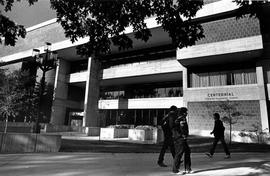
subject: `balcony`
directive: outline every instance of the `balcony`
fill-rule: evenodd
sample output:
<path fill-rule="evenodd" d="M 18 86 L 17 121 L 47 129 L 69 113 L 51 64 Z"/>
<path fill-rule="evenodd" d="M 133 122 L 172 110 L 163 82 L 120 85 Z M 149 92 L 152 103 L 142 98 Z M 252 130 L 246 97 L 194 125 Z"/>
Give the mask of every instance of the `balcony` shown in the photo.
<path fill-rule="evenodd" d="M 245 62 L 255 58 L 261 56 L 263 47 L 262 35 L 257 35 L 259 36 L 255 36 L 243 38 L 224 41 L 212 43 L 197 45 L 186 48 L 180 49 L 177 50 L 177 58 L 180 63 L 185 66 L 192 66 L 212 64 L 232 63 L 237 62 Z"/>
<path fill-rule="evenodd" d="M 99 109 L 161 109 L 168 108 L 173 105 L 175 105 L 178 107 L 182 107 L 183 105 L 183 97 L 165 97 L 163 98 L 151 98 L 131 99 L 125 99 L 105 100 L 99 100 Z"/>

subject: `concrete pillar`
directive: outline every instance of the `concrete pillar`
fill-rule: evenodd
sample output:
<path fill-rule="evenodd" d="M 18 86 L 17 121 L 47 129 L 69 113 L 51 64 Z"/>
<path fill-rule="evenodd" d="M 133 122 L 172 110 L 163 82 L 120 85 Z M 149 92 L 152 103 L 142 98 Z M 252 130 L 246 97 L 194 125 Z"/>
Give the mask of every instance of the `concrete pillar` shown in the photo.
<path fill-rule="evenodd" d="M 183 106 L 186 107 L 187 107 L 187 101 L 185 101 L 185 93 L 188 87 L 188 75 L 187 68 L 183 66 L 182 71 L 183 69 L 182 74 L 182 78 L 183 92 Z"/>
<path fill-rule="evenodd" d="M 51 120 L 50 122 L 55 125 L 64 125 L 64 123 L 66 115 L 66 107 L 65 103 L 67 99 L 68 95 L 68 85 L 66 82 L 66 75 L 69 73 L 70 69 L 70 63 L 67 61 L 63 59 L 59 59 L 59 63 L 56 69 L 56 76 L 54 86 L 54 91 L 52 109 Z"/>
<path fill-rule="evenodd" d="M 99 127 L 99 112 L 98 108 L 99 92 L 100 87 L 99 89 L 100 74 L 99 76 L 100 65 L 99 61 L 94 58 L 95 57 L 90 57 L 88 61 L 88 68 L 87 72 L 88 74 L 88 78 L 86 82 L 85 94 L 84 109 L 83 126 L 90 127 Z"/>
<path fill-rule="evenodd" d="M 262 65 L 258 63 L 256 67 L 257 83 L 260 88 L 261 94 L 261 99 L 259 100 L 260 106 L 260 110 L 261 120 L 262 130 L 267 129 L 269 129 L 269 124 L 268 111 L 266 93 L 267 93 L 266 89 L 266 85 L 264 79 L 263 67 Z"/>

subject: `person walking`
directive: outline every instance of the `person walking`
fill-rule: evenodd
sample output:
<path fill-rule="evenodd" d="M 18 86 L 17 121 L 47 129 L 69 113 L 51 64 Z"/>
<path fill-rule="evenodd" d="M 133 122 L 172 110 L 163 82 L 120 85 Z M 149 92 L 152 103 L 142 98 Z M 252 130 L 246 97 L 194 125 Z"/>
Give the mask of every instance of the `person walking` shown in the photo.
<path fill-rule="evenodd" d="M 174 139 L 175 154 L 172 171 L 174 173 L 179 173 L 180 166 L 181 162 L 181 159 L 184 153 L 184 165 L 185 171 L 181 174 L 186 174 L 193 173 L 192 169 L 191 168 L 191 159 L 190 154 L 191 156 L 191 151 L 189 146 L 187 140 L 189 134 L 189 130 L 186 118 L 188 109 L 184 107 L 181 107 L 179 111 L 179 116 L 178 118 L 176 113 L 175 115 L 170 117 L 169 120 L 170 128 L 172 129 L 173 141 Z"/>
<path fill-rule="evenodd" d="M 164 137 L 164 139 L 162 147 L 160 151 L 159 157 L 157 162 L 160 167 L 167 167 L 167 165 L 163 163 L 164 159 L 164 156 L 166 152 L 167 148 L 170 148 L 170 152 L 171 152 L 173 159 L 175 155 L 175 150 L 173 141 L 172 134 L 169 124 L 169 117 L 175 113 L 174 110 L 175 109 L 177 109 L 177 107 L 171 106 L 169 110 L 169 113 L 163 117 L 161 126 L 163 131 Z"/>
<path fill-rule="evenodd" d="M 214 126 L 214 128 L 212 132 L 210 132 L 211 135 L 214 134 L 214 139 L 213 144 L 210 150 L 210 152 L 207 152 L 206 155 L 210 158 L 212 158 L 214 154 L 216 146 L 219 141 L 221 141 L 222 144 L 226 155 L 225 158 L 226 159 L 231 158 L 231 156 L 228 148 L 224 138 L 224 134 L 225 128 L 222 121 L 221 122 L 219 113 L 214 113 L 213 116 L 215 121 Z"/>

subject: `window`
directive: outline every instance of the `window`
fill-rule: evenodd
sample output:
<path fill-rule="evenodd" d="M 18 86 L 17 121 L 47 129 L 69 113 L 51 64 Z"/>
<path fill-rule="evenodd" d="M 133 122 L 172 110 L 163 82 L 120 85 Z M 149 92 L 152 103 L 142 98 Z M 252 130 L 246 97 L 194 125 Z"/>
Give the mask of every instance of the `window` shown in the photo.
<path fill-rule="evenodd" d="M 102 89 L 100 92 L 100 99 L 114 99 L 125 98 L 129 99 L 136 98 L 146 98 L 167 97 L 178 97 L 183 96 L 183 89 L 181 85 L 181 84 L 180 80 L 179 82 L 174 82 L 154 84 L 131 85 L 128 86 L 124 88 L 118 88 L 121 90 L 116 90 L 117 88 L 110 88 Z"/>
<path fill-rule="evenodd" d="M 257 83 L 256 72 L 255 68 L 253 69 L 239 69 L 223 71 L 203 72 L 193 72 L 189 74 L 190 81 L 189 82 L 190 87 L 211 87 L 215 86 L 234 85 L 251 84 L 255 84 Z"/>

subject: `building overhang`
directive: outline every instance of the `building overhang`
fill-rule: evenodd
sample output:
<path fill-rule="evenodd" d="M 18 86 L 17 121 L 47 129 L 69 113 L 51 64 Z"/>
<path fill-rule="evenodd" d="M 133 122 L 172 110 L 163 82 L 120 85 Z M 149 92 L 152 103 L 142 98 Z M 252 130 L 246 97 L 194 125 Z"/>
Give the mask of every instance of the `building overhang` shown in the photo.
<path fill-rule="evenodd" d="M 154 16 L 146 20 L 147 27 L 151 29 L 153 35 L 147 43 L 139 41 L 134 41 L 134 46 L 132 50 L 136 50 L 148 47 L 152 47 L 166 45 L 171 42 L 170 38 L 167 33 L 163 31 L 160 23 L 159 25 Z M 52 46 L 52 51 L 57 51 L 59 57 L 68 60 L 73 61 L 83 59 L 81 56 L 76 53 L 76 46 L 81 45 L 89 41 L 88 37 L 78 39 L 78 41 L 73 43 L 68 39 L 62 41 L 54 42 Z M 220 1 L 204 5 L 203 8 L 198 11 L 196 17 L 193 19 L 203 20 L 206 18 L 220 14 L 227 13 L 234 10 L 238 8 L 236 4 L 227 0 L 222 0 Z M 26 43 L 21 45 L 25 46 L 19 53 L 17 48 L 15 47 L 8 55 L 4 55 L 0 57 L 0 62 L 8 63 L 19 62 L 23 60 L 31 59 L 32 55 L 32 49 L 28 48 Z M 26 29 L 28 33 L 35 33 L 35 31 L 46 26 L 56 23 L 56 18 L 48 21 L 34 26 Z M 133 28 L 128 26 L 125 31 L 126 34 L 132 34 Z M 37 45 L 42 46 L 45 41 L 37 41 Z M 42 55 L 43 47 L 39 47 L 35 47 L 40 50 Z M 113 52 L 119 52 L 117 48 L 113 47 Z M 37 32 L 37 36 L 41 34 Z M 56 35 L 58 33 L 53 33 Z"/>
<path fill-rule="evenodd" d="M 173 72 L 169 73 L 166 73 L 150 75 L 138 76 L 128 77 L 109 79 L 103 79 L 100 83 L 100 85 L 105 87 L 108 86 L 117 86 L 121 85 L 121 86 L 125 85 L 134 84 L 140 84 L 149 83 L 162 82 L 181 81 L 182 79 L 182 72 Z"/>
<path fill-rule="evenodd" d="M 263 52 L 263 46 L 262 35 L 257 35 L 259 36 L 255 36 L 243 38 L 224 41 L 206 44 L 192 46 L 187 48 L 179 49 L 177 51 L 177 59 L 182 65 L 187 67 L 192 66 L 200 66 L 212 64 L 212 65 L 226 63 L 230 63 L 248 61 L 261 56 Z"/>
<path fill-rule="evenodd" d="M 161 82 L 166 82 L 179 81 L 179 83 L 182 79 L 182 72 L 167 72 L 169 73 L 156 74 L 152 74 L 137 76 L 124 77 L 118 78 L 106 79 L 102 79 L 100 82 L 100 86 L 104 87 L 109 86 L 113 87 L 129 85 L 130 84 L 139 84 Z M 66 82 L 75 86 L 81 87 L 85 87 L 85 86 L 87 79 L 87 72 L 80 72 L 82 73 L 77 73 L 71 74 L 66 78 Z"/>

